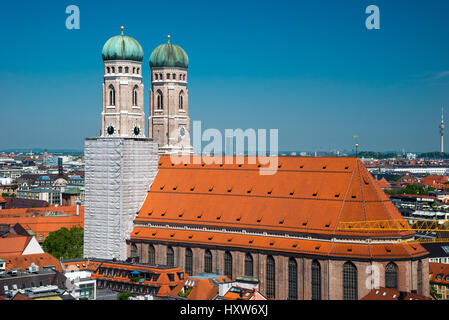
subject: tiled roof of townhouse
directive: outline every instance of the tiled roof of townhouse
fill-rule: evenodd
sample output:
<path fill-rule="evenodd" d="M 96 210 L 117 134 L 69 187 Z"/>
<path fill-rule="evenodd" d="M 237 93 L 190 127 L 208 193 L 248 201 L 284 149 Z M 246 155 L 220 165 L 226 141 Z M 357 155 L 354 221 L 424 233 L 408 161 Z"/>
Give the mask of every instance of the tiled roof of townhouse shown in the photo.
<path fill-rule="evenodd" d="M 33 264 L 37 266 L 42 269 L 42 268 L 50 266 L 54 266 L 57 271 L 62 271 L 62 269 L 59 260 L 54 257 L 48 253 L 42 253 L 38 254 L 32 254 L 28 255 L 14 254 L 4 255 L 6 254 L 0 254 L 0 258 L 6 262 L 6 271 L 13 269 L 19 269 L 24 270 L 29 267 Z"/>
<path fill-rule="evenodd" d="M 442 284 L 448 286 L 449 284 L 449 264 L 437 263 L 429 263 L 429 281 L 432 283 L 438 284 Z"/>
<path fill-rule="evenodd" d="M 172 298 L 176 299 L 197 300 L 211 300 L 218 296 L 219 290 L 219 284 L 231 281 L 227 276 L 220 275 L 208 273 L 201 273 L 197 275 L 189 277 L 173 289 L 171 291 L 169 295 Z"/>
<path fill-rule="evenodd" d="M 0 224 L 11 224 L 20 223 L 25 229 L 30 230 L 36 235 L 36 239 L 40 242 L 44 241 L 47 236 L 50 232 L 56 231 L 64 227 L 68 229 L 75 227 L 84 228 L 84 206 L 79 206 L 79 216 L 76 215 L 77 210 L 77 206 L 67 206 L 65 207 L 52 207 L 44 208 L 22 209 L 12 209 L 0 210 Z"/>
<path fill-rule="evenodd" d="M 380 287 L 372 290 L 364 297 L 360 300 L 432 300 L 425 296 L 414 293 L 406 292 L 402 292 L 398 290 L 390 288 Z"/>

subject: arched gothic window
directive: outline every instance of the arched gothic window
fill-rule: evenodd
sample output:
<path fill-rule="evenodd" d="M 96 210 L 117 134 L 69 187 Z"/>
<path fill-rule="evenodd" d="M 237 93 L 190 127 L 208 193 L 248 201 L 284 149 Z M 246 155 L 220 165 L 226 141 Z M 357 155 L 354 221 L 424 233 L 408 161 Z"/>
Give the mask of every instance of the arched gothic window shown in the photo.
<path fill-rule="evenodd" d="M 163 108 L 163 95 L 161 91 L 159 89 L 157 92 L 157 109 L 162 110 Z"/>
<path fill-rule="evenodd" d="M 155 80 L 158 80 L 158 74 L 157 73 L 153 74 L 155 75 Z"/>
<path fill-rule="evenodd" d="M 266 262 L 266 293 L 269 298 L 275 298 L 275 261 L 273 257 L 272 256 L 268 256 Z"/>
<path fill-rule="evenodd" d="M 231 280 L 232 278 L 232 270 L 233 262 L 231 253 L 228 251 L 226 251 L 224 257 L 224 274 L 230 278 Z"/>
<path fill-rule="evenodd" d="M 288 264 L 288 299 L 293 300 L 297 300 L 298 298 L 298 279 L 297 274 L 298 276 L 297 264 L 296 260 L 294 258 L 290 258 Z"/>
<path fill-rule="evenodd" d="M 155 263 L 155 249 L 153 245 L 150 245 L 148 249 L 148 264 L 150 264 L 154 265 Z"/>
<path fill-rule="evenodd" d="M 133 98 L 133 102 L 132 100 L 133 106 L 138 106 L 138 88 L 136 85 L 133 90 L 133 95 L 132 93 Z"/>
<path fill-rule="evenodd" d="M 249 277 L 253 277 L 253 259 L 250 253 L 246 253 L 245 258 L 245 267 L 244 272 L 245 276 Z"/>
<path fill-rule="evenodd" d="M 140 74 L 140 68 L 137 68 L 137 74 Z"/>
<path fill-rule="evenodd" d="M 166 259 L 167 261 L 167 265 L 170 266 L 174 266 L 174 251 L 172 247 L 168 247 L 167 250 Z"/>
<path fill-rule="evenodd" d="M 115 90 L 114 86 L 110 85 L 109 88 L 109 105 L 111 106 L 115 106 Z"/>
<path fill-rule="evenodd" d="M 312 263 L 312 281 L 311 285 L 312 289 L 312 300 L 321 300 L 321 268 L 320 263 L 316 260 L 315 259 Z"/>
<path fill-rule="evenodd" d="M 346 262 L 343 267 L 343 300 L 357 300 L 358 298 L 358 291 L 357 274 L 357 270 L 356 266 L 352 263 L 350 262 Z"/>
<path fill-rule="evenodd" d="M 189 248 L 187 248 L 185 252 L 185 271 L 188 275 L 192 275 L 193 273 L 193 253 L 191 249 Z"/>
<path fill-rule="evenodd" d="M 204 259 L 204 272 L 208 273 L 212 273 L 212 254 L 210 250 L 206 250 L 205 252 Z"/>
<path fill-rule="evenodd" d="M 184 105 L 184 93 L 182 90 L 179 95 L 179 109 L 183 109 Z"/>
<path fill-rule="evenodd" d="M 125 73 L 128 74 L 129 72 L 129 67 L 125 67 Z"/>
<path fill-rule="evenodd" d="M 397 282 L 398 276 L 398 269 L 396 264 L 392 262 L 386 266 L 385 273 L 385 286 L 386 288 L 390 288 L 397 289 L 398 287 L 398 280 Z"/>
<path fill-rule="evenodd" d="M 110 71 L 110 67 L 107 67 L 107 72 L 109 75 Z"/>

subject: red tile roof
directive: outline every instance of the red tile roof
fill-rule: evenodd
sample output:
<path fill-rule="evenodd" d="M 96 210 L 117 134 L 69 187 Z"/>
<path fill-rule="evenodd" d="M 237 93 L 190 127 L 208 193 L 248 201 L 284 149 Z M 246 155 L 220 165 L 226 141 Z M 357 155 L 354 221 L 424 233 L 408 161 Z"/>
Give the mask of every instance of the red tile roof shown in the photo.
<path fill-rule="evenodd" d="M 35 300 L 31 298 L 22 294 L 19 292 L 10 300 Z"/>
<path fill-rule="evenodd" d="M 23 209 L 14 209 L 0 210 L 0 224 L 11 224 L 20 223 L 25 229 L 33 231 L 36 235 L 36 239 L 40 242 L 44 240 L 50 232 L 56 231 L 64 227 L 68 229 L 75 227 L 84 228 L 84 206 L 80 206 L 79 211 L 79 216 L 76 216 L 76 206 L 71 206 L 69 207 L 55 207 L 45 208 Z M 47 215 L 51 213 L 56 213 L 56 216 Z"/>
<path fill-rule="evenodd" d="M 227 282 L 231 281 L 228 277 L 224 276 L 214 275 L 210 275 L 210 277 L 198 275 L 200 276 L 192 276 L 188 278 L 183 282 L 178 285 L 169 293 L 169 297 L 176 298 L 184 298 L 187 300 L 212 300 L 218 295 L 219 291 L 219 287 L 218 282 Z M 182 289 L 186 292 L 190 291 L 186 297 L 179 296 L 179 293 Z"/>
<path fill-rule="evenodd" d="M 380 287 L 381 288 L 371 290 L 366 296 L 360 300 L 433 300 L 425 296 L 414 293 L 406 292 L 402 292 L 396 289 Z"/>
<path fill-rule="evenodd" d="M 85 259 L 81 259 L 77 260 L 63 261 L 63 264 L 64 272 L 77 271 L 90 271 L 94 272 L 101 264 L 101 262 L 95 260 Z"/>
<path fill-rule="evenodd" d="M 273 175 L 260 175 L 258 164 L 248 164 L 252 158 L 245 157 L 245 164 L 194 164 L 197 158 L 186 165 L 172 163 L 169 156 L 161 156 L 159 170 L 146 199 L 135 221 L 135 227 L 131 235 L 132 239 L 155 239 L 153 234 L 157 232 L 157 238 L 170 241 L 208 243 L 219 246 L 256 247 L 262 249 L 331 255 L 357 256 L 375 258 L 406 258 L 426 255 L 427 251 L 420 245 L 400 244 L 379 245 L 338 243 L 327 241 L 301 240 L 281 237 L 284 233 L 327 238 L 355 236 L 364 238 L 413 237 L 414 231 L 371 230 L 357 231 L 338 230 L 337 225 L 341 222 L 384 220 L 403 220 L 402 216 L 363 165 L 360 160 L 351 158 L 322 158 L 280 157 L 278 171 Z M 261 236 L 198 231 L 176 230 L 150 227 L 147 223 L 156 224 L 189 225 L 197 228 L 212 227 L 244 229 L 249 232 L 260 233 Z M 262 235 L 263 231 L 270 234 L 270 238 Z M 277 239 L 275 234 L 281 234 Z"/>
<path fill-rule="evenodd" d="M 449 264 L 435 263 L 429 263 L 429 279 L 431 283 L 440 284 L 444 285 L 449 286 Z"/>
<path fill-rule="evenodd" d="M 434 175 L 428 175 L 420 180 L 421 183 L 426 186 L 433 187 L 439 189 L 444 189 L 449 188 L 449 184 L 444 184 L 449 181 L 449 177 L 448 176 Z"/>
<path fill-rule="evenodd" d="M 43 268 L 45 266 L 54 266 L 58 271 L 62 271 L 62 269 L 59 260 L 54 257 L 48 253 L 44 253 L 40 254 L 23 255 L 19 254 L 7 255 L 0 254 L 0 258 L 6 262 L 6 271 L 13 269 L 20 269 L 24 270 L 28 267 L 33 263 L 39 267 L 39 268 Z"/>
<path fill-rule="evenodd" d="M 1 195 L 0 198 L 0 203 L 6 203 L 6 201 Z"/>
<path fill-rule="evenodd" d="M 389 183 L 383 176 L 381 180 L 376 180 L 376 181 L 380 188 L 386 190 L 390 190 L 391 188 Z"/>
<path fill-rule="evenodd" d="M 232 286 L 226 293 L 223 297 L 220 298 L 223 300 L 266 300 L 268 299 L 261 294 L 259 293 L 257 289 L 242 288 L 238 286 Z"/>
<path fill-rule="evenodd" d="M 168 267 L 152 266 L 140 264 L 132 264 L 116 262 L 102 262 L 100 266 L 95 271 L 90 277 L 97 280 L 97 284 L 99 280 L 111 281 L 134 285 L 135 284 L 147 286 L 157 287 L 159 288 L 157 296 L 162 297 L 166 297 L 175 285 L 176 286 L 183 282 L 184 277 L 184 273 L 179 267 Z M 134 282 L 133 283 L 128 274 L 133 271 L 146 272 L 146 273 L 158 275 L 156 280 L 155 277 L 139 283 Z M 106 276 L 100 271 L 105 268 L 129 272 L 125 277 L 122 272 L 119 277 L 115 271 L 114 276 Z M 174 278 L 170 279 L 171 275 Z M 102 288 L 101 284 L 98 285 Z"/>
<path fill-rule="evenodd" d="M 25 236 L 12 234 L 8 234 L 5 238 L 0 238 L 0 257 L 4 255 L 20 255 L 25 249 L 32 238 L 31 236 Z"/>

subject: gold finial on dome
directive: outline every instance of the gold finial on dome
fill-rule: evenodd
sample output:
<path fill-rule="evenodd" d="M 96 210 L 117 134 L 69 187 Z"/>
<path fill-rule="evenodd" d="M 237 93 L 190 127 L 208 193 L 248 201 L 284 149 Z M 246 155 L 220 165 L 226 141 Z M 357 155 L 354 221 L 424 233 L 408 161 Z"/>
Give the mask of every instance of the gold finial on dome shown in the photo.
<path fill-rule="evenodd" d="M 120 26 L 122 27 L 120 28 L 122 32 L 122 36 L 124 33 L 124 28 L 125 30 L 124 26 Z"/>
<path fill-rule="evenodd" d="M 168 35 L 167 38 L 168 39 L 168 43 L 170 43 L 171 35 Z"/>

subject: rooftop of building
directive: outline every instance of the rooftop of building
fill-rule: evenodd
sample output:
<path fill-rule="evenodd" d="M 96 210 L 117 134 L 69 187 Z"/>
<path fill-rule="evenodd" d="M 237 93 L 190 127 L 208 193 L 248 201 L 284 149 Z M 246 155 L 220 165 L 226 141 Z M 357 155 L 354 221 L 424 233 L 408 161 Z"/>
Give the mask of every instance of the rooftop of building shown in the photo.
<path fill-rule="evenodd" d="M 437 263 L 429 263 L 429 281 L 432 283 L 444 285 L 449 286 L 449 264 Z"/>
<path fill-rule="evenodd" d="M 199 300 L 211 300 L 218 296 L 219 291 L 219 287 L 220 283 L 226 283 L 232 280 L 226 276 L 210 273 L 202 273 L 195 276 L 191 276 L 186 279 L 175 287 L 170 291 L 169 296 L 174 299 Z"/>
<path fill-rule="evenodd" d="M 360 300 L 432 300 L 425 296 L 416 293 L 404 292 L 394 289 L 390 288 L 380 287 L 381 288 L 371 290 L 366 296 Z"/>
<path fill-rule="evenodd" d="M 62 271 L 62 268 L 58 259 L 57 259 L 48 253 L 41 253 L 39 254 L 22 255 L 20 254 L 0 254 L 0 258 L 6 262 L 6 271 L 17 269 L 25 270 L 33 264 L 39 267 L 40 269 L 53 267 L 58 271 Z"/>
<path fill-rule="evenodd" d="M 422 257 L 428 254 L 420 244 L 398 243 L 350 243 L 330 241 L 335 237 L 345 239 L 411 239 L 414 231 L 394 230 L 342 230 L 338 228 L 340 222 L 361 222 L 379 220 L 384 221 L 397 220 L 407 224 L 400 213 L 381 189 L 359 159 L 351 158 L 328 158 L 280 157 L 274 175 L 261 175 L 260 170 L 263 166 L 255 158 L 243 157 L 243 164 L 237 164 L 235 157 L 231 164 L 206 164 L 201 158 L 193 157 L 188 164 L 171 162 L 170 156 L 161 156 L 159 163 L 159 170 L 135 222 L 132 239 L 167 241 L 173 242 L 207 244 L 218 246 L 278 251 L 372 259 L 377 257 L 382 259 Z M 216 232 L 218 226 L 227 232 Z"/>

